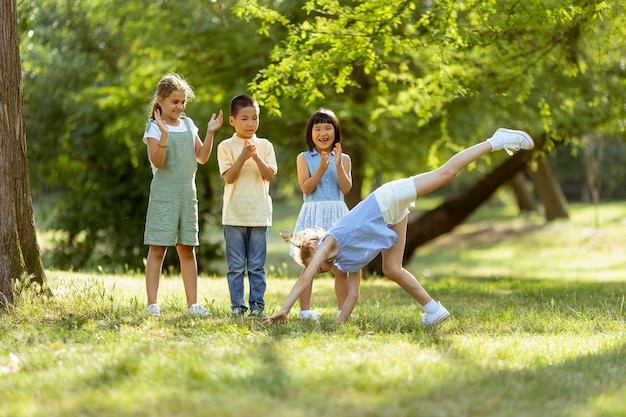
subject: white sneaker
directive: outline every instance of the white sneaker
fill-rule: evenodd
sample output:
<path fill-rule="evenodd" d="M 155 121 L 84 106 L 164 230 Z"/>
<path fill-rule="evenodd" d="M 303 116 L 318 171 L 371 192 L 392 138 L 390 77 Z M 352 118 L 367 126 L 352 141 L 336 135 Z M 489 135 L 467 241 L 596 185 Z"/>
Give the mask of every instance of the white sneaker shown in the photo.
<path fill-rule="evenodd" d="M 195 303 L 197 304 L 192 304 L 187 310 L 189 314 L 194 315 L 201 317 L 210 317 L 211 315 L 212 314 L 199 304 Z"/>
<path fill-rule="evenodd" d="M 438 302 L 437 301 L 438 306 L 437 310 L 433 313 L 430 314 L 426 313 L 422 313 L 421 319 L 422 323 L 427 326 L 432 326 L 437 325 L 446 319 L 450 316 L 450 314 L 447 309 Z"/>
<path fill-rule="evenodd" d="M 521 149 L 530 150 L 534 148 L 534 141 L 527 133 L 519 130 L 514 130 L 502 128 L 499 128 L 488 141 L 491 143 L 494 151 L 504 149 L 509 155 L 513 155 L 514 152 Z"/>
<path fill-rule="evenodd" d="M 312 310 L 300 310 L 298 314 L 298 319 L 311 320 L 318 321 L 320 317 L 321 316 L 319 312 Z"/>
<path fill-rule="evenodd" d="M 160 307 L 156 304 L 151 304 L 147 306 L 146 309 L 148 313 L 154 316 L 159 316 L 160 314 Z"/>

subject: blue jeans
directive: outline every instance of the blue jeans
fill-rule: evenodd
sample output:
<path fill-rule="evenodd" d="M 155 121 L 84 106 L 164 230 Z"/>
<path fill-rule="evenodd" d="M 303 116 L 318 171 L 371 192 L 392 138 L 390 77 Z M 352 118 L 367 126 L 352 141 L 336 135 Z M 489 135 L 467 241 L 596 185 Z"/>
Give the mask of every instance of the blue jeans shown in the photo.
<path fill-rule="evenodd" d="M 250 310 L 264 310 L 264 296 L 266 288 L 266 279 L 264 267 L 266 259 L 268 227 L 225 226 L 224 229 L 226 259 L 228 268 L 227 277 L 231 302 L 231 309 L 238 308 L 243 311 L 247 310 L 244 297 L 244 276 L 247 268 L 250 289 L 249 302 Z"/>

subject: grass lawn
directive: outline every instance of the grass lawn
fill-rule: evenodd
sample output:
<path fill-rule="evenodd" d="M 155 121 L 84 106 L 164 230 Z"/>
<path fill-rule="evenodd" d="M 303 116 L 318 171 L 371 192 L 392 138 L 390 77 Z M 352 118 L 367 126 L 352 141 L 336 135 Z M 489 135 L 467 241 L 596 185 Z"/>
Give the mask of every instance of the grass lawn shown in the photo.
<path fill-rule="evenodd" d="M 419 321 L 421 310 L 398 286 L 380 277 L 363 282 L 361 298 L 349 323 L 334 325 L 336 308 L 332 281 L 327 275 L 315 281 L 313 304 L 323 314 L 319 323 L 294 319 L 284 326 L 269 326 L 260 321 L 230 317 L 225 277 L 200 277 L 199 295 L 214 317 L 199 320 L 185 314 L 182 282 L 179 277 L 164 277 L 160 290 L 161 318 L 146 315 L 144 281 L 141 275 L 116 276 L 62 271 L 47 271 L 54 298 L 43 300 L 26 293 L 8 314 L 0 316 L 0 368 L 10 362 L 9 352 L 20 358 L 18 372 L 0 374 L 0 416 L 291 416 L 482 416 L 626 416 L 626 204 L 604 204 L 599 211 L 587 206 L 571 206 L 572 220 L 545 225 L 539 217 L 518 218 L 505 207 L 492 207 L 479 211 L 466 225 L 420 249 L 408 265 L 433 296 L 445 303 L 453 316 L 437 329 L 424 328 Z M 291 287 L 298 271 L 285 256 L 286 246 L 272 233 L 268 266 L 267 313 L 277 310 Z M 284 216 L 273 230 L 287 230 L 294 217 Z"/>

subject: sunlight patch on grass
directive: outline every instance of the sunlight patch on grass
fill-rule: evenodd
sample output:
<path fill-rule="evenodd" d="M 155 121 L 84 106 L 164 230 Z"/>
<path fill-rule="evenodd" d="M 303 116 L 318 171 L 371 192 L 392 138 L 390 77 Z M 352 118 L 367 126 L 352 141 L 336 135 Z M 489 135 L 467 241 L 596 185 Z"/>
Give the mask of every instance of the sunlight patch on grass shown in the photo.
<path fill-rule="evenodd" d="M 599 209 L 603 220 L 597 228 L 592 218 L 594 211 L 592 207 L 577 208 L 569 221 L 560 220 L 545 224 L 538 218 L 521 221 L 521 219 L 499 223 L 489 222 L 477 222 L 461 225 L 452 233 L 439 238 L 419 251 L 409 264 L 407 268 L 433 276 L 448 275 L 502 277 L 515 277 L 521 279 L 537 279 L 623 281 L 626 268 L 626 260 L 623 256 L 623 237 L 626 233 L 626 214 L 623 207 L 607 204 Z"/>
<path fill-rule="evenodd" d="M 141 274 L 121 276 L 48 270 L 48 280 L 55 297 L 45 300 L 26 290 L 7 313 L 0 316 L 0 360 L 11 352 L 20 358 L 19 372 L 0 375 L 0 417 L 106 416 L 159 417 L 270 415 L 274 417 L 315 417 L 319 416 L 368 417 L 427 415 L 431 417 L 483 416 L 488 417 L 624 416 L 626 389 L 626 287 L 622 251 L 626 227 L 623 204 L 601 211 L 601 228 L 594 228 L 589 207 L 570 221 L 544 225 L 535 218 L 493 222 L 491 212 L 420 250 L 408 267 L 434 298 L 441 301 L 453 315 L 438 328 L 426 328 L 420 323 L 421 306 L 397 285 L 386 278 L 368 278 L 362 283 L 360 300 L 347 324 L 334 324 L 337 308 L 331 275 L 315 279 L 312 304 L 323 315 L 318 322 L 297 320 L 297 302 L 286 325 L 278 326 L 231 316 L 226 277 L 199 277 L 198 298 L 214 315 L 203 320 L 187 314 L 182 280 L 178 274 L 162 278 L 159 294 L 162 316 L 153 318 L 146 313 L 145 281 Z M 277 253 L 269 264 L 266 314 L 277 311 L 294 284 L 299 268 L 283 273 L 281 263 L 288 260 L 286 244 L 275 240 Z M 498 208 L 494 216 L 504 220 L 508 214 Z"/>
<path fill-rule="evenodd" d="M 21 360 L 20 372 L 0 378 L 0 395 L 9 400 L 0 415 L 23 416 L 107 415 L 126 416 L 204 416 L 237 417 L 243 415 L 301 416 L 340 415 L 347 417 L 401 415 L 561 416 L 564 410 L 620 410 L 618 396 L 624 394 L 625 312 L 616 292 L 624 293 L 623 286 L 575 283 L 572 287 L 551 281 L 437 279 L 427 283 L 430 290 L 445 300 L 454 316 L 437 329 L 424 328 L 418 320 L 422 309 L 395 284 L 385 279 L 368 280 L 363 284 L 361 300 L 348 324 L 334 325 L 335 312 L 333 282 L 329 279 L 316 280 L 314 299 L 324 315 L 318 323 L 293 319 L 285 326 L 269 326 L 259 321 L 233 318 L 227 313 L 227 288 L 223 279 L 200 279 L 200 291 L 215 298 L 213 319 L 196 319 L 184 313 L 182 281 L 166 278 L 162 293 L 167 308 L 162 317 L 149 317 L 144 311 L 142 279 L 57 272 L 51 276 L 51 286 L 60 295 L 44 301 L 27 295 L 0 322 L 0 350 L 17 353 Z M 277 304 L 288 294 L 294 280 L 274 279 L 269 281 L 268 303 Z M 31 393 L 37 392 L 37 401 L 33 403 Z"/>
<path fill-rule="evenodd" d="M 593 355 L 599 355 L 609 350 L 617 348 L 625 341 L 614 334 L 598 335 L 592 338 L 578 335 L 544 335 L 517 334 L 504 336 L 458 335 L 453 337 L 453 347 L 456 354 L 463 358 L 487 370 L 492 369 L 533 369 L 538 367 L 555 366 L 582 356 Z"/>

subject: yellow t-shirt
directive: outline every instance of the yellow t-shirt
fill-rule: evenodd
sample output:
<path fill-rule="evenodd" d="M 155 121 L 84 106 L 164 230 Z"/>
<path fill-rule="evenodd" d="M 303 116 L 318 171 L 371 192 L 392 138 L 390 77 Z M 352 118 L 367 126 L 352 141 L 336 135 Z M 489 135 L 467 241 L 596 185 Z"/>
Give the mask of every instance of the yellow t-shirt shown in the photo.
<path fill-rule="evenodd" d="M 270 182 L 263 179 L 254 160 L 250 157 L 243 165 L 237 179 L 231 184 L 225 183 L 223 198 L 222 225 L 255 227 L 272 225 L 272 200 L 269 194 Z M 223 140 L 218 146 L 217 155 L 220 175 L 230 169 L 241 153 L 246 140 L 234 134 L 231 138 Z M 249 140 L 257 146 L 257 155 L 277 174 L 277 164 L 273 145 L 267 139 L 259 138 L 255 135 Z"/>

